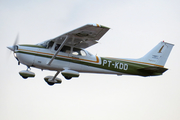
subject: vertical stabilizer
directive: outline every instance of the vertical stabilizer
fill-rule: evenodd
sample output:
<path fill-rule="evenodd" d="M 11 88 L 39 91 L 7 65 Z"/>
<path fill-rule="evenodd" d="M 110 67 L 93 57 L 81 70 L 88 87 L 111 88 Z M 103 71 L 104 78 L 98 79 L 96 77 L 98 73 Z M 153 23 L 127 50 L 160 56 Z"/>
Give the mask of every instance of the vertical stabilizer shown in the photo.
<path fill-rule="evenodd" d="M 140 62 L 144 62 L 158 65 L 163 67 L 164 66 L 171 51 L 173 46 L 174 46 L 174 45 L 163 41 L 161 42 L 157 45 L 150 51 L 144 56 L 138 60 L 142 61 Z"/>

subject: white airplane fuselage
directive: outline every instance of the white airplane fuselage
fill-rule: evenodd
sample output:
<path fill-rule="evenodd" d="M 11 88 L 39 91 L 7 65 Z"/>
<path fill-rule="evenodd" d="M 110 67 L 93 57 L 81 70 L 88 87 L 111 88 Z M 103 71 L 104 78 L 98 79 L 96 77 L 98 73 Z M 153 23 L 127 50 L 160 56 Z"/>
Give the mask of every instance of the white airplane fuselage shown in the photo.
<path fill-rule="evenodd" d="M 97 67 L 92 67 L 95 66 L 102 66 L 102 61 L 101 57 L 95 56 L 91 54 L 85 50 L 82 51 L 84 51 L 86 55 L 84 56 L 78 55 L 74 55 L 70 53 L 59 52 L 55 59 L 53 61 L 50 65 L 47 64 L 52 56 L 54 55 L 55 51 L 51 49 L 37 48 L 39 47 L 23 46 L 19 45 L 18 48 L 17 52 L 16 50 L 16 55 L 19 61 L 23 64 L 30 67 L 34 67 L 45 70 L 61 71 L 67 69 L 75 70 L 76 71 L 86 73 L 101 73 L 112 74 L 116 74 L 121 75 L 122 73 L 114 71 L 108 70 L 109 69 L 104 69 Z M 89 66 L 88 64 L 93 64 L 93 66 Z"/>
<path fill-rule="evenodd" d="M 18 49 L 15 52 L 16 55 L 19 62 L 29 67 L 33 67 L 38 68 L 44 70 L 51 70 L 56 71 L 71 70 L 78 72 L 87 73 L 99 73 L 106 74 L 127 75 L 132 75 L 147 76 L 151 76 L 162 75 L 162 73 L 168 70 L 161 65 L 154 64 L 153 62 L 156 62 L 157 58 L 156 57 L 151 60 L 147 59 L 153 63 L 142 62 L 146 57 L 147 56 L 151 57 L 151 52 L 141 59 L 125 59 L 115 58 L 103 57 L 95 56 L 91 54 L 87 51 L 83 49 L 76 48 L 70 47 L 65 46 L 66 49 L 62 48 L 62 51 L 60 51 L 52 62 L 51 64 L 48 64 L 51 59 L 55 53 L 57 49 L 56 46 L 58 46 L 54 43 L 53 47 L 47 48 L 37 45 L 18 45 Z M 171 45 L 171 44 L 160 42 L 153 50 L 154 53 L 154 49 L 158 48 L 158 50 L 162 48 L 161 46 L 164 44 L 172 46 Z M 71 71 L 69 71 L 70 73 L 71 75 Z"/>

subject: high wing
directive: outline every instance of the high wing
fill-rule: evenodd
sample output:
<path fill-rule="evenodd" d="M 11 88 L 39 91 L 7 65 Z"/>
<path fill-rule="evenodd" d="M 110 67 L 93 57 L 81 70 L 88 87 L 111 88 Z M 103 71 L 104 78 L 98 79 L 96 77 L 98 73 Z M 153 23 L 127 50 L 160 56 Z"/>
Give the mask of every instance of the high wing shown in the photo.
<path fill-rule="evenodd" d="M 83 48 L 83 49 L 93 45 L 97 43 L 98 43 L 98 41 L 110 28 L 97 24 L 89 24 L 85 25 L 81 27 L 66 33 L 59 36 L 53 39 L 50 40 L 53 41 L 59 44 L 63 43 L 65 41 L 64 45 L 71 46 L 73 46 L 77 48 Z"/>

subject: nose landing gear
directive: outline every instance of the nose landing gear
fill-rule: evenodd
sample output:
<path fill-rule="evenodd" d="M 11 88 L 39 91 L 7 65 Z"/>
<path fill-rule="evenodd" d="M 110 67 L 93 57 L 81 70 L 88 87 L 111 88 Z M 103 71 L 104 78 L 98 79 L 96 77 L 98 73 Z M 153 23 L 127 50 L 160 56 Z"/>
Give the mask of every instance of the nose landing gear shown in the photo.
<path fill-rule="evenodd" d="M 27 70 L 23 70 L 18 73 L 23 77 L 21 78 L 27 79 L 29 77 L 35 77 L 35 73 L 30 71 L 28 66 Z"/>

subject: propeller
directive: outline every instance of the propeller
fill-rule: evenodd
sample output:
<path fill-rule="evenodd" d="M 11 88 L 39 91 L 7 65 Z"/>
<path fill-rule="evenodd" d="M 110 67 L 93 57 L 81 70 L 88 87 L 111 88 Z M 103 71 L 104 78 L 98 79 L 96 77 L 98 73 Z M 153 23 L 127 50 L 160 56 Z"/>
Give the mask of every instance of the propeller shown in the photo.
<path fill-rule="evenodd" d="M 17 45 L 16 44 L 18 43 L 19 39 L 19 34 L 18 34 L 14 42 L 13 46 L 8 46 L 7 48 L 14 52 L 15 52 Z"/>
<path fill-rule="evenodd" d="M 17 36 L 14 42 L 13 46 L 8 46 L 7 48 L 10 50 L 12 50 L 10 51 L 14 53 L 14 57 L 17 59 L 18 63 L 19 66 L 20 64 L 20 62 L 17 57 L 15 51 L 16 49 L 17 51 L 18 47 L 17 45 L 19 40 L 19 34 L 17 34 Z M 10 52 L 9 55 L 11 54 Z"/>

